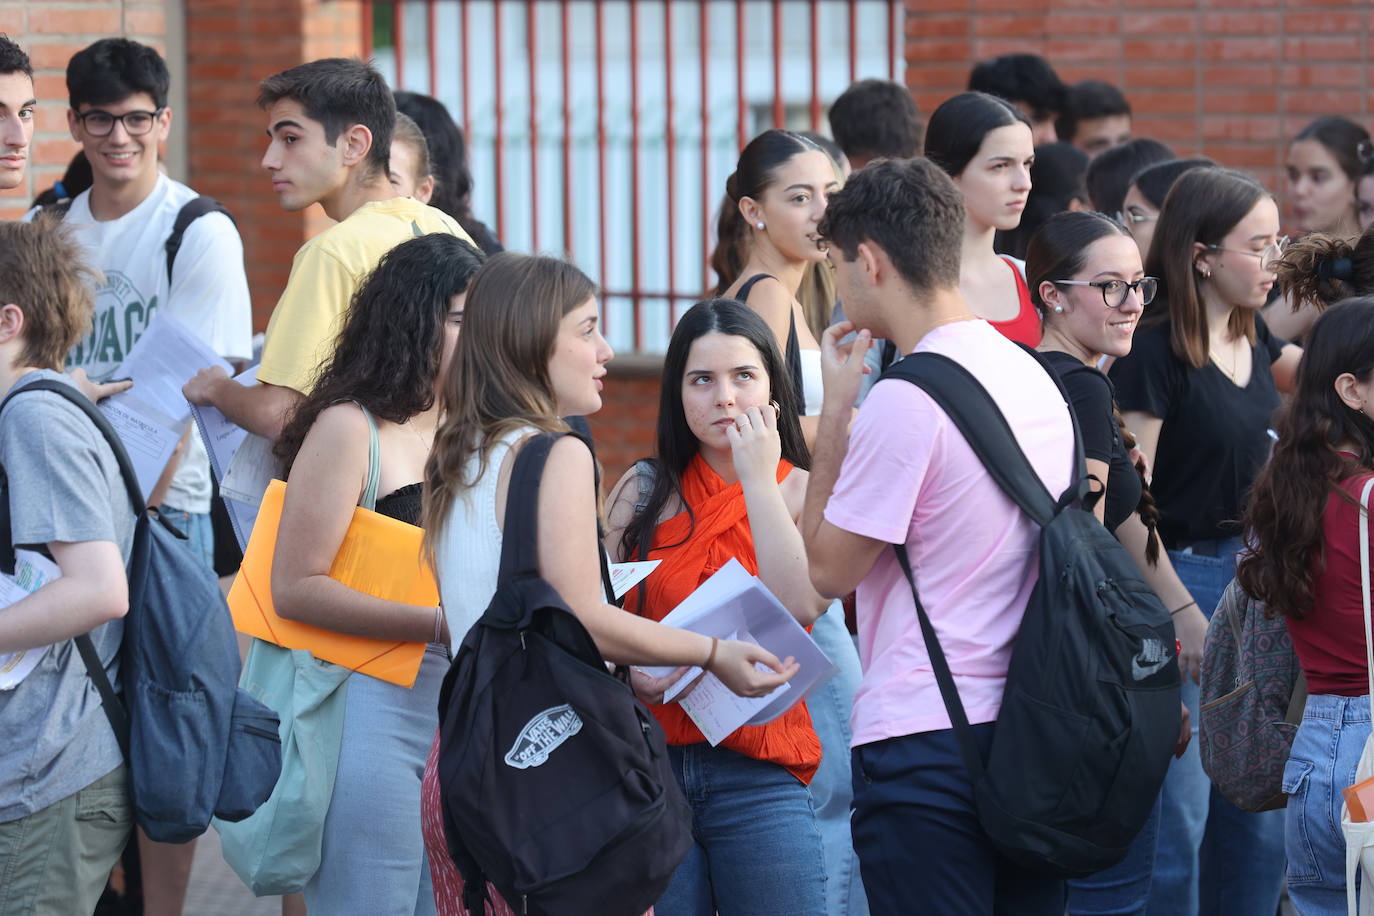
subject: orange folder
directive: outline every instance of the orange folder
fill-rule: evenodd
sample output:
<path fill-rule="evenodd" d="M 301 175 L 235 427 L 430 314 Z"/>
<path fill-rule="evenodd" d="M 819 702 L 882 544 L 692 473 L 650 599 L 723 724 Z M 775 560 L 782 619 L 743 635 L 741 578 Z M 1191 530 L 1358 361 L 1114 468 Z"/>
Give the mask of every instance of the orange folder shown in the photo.
<path fill-rule="evenodd" d="M 270 578 L 286 484 L 274 479 L 266 489 L 239 573 L 227 597 L 237 631 L 289 648 L 308 650 L 317 658 L 408 688 L 414 685 L 425 649 L 425 643 L 385 640 L 349 635 L 282 618 L 273 609 Z M 421 561 L 422 528 L 358 507 L 330 570 L 330 577 L 373 597 L 431 607 L 439 603 L 438 587 L 427 564 Z"/>

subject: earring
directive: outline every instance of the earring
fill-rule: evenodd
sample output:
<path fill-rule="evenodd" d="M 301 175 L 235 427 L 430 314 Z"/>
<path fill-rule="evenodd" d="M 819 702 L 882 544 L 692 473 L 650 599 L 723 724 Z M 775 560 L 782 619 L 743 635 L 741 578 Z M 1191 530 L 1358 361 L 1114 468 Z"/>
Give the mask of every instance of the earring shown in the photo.
<path fill-rule="evenodd" d="M 1064 310 L 1062 305 L 1056 305 L 1054 308 L 1054 312 L 1057 314 L 1062 314 Z"/>
<path fill-rule="evenodd" d="M 756 226 L 759 230 L 763 230 L 765 228 L 765 224 L 762 220 L 756 223 Z"/>

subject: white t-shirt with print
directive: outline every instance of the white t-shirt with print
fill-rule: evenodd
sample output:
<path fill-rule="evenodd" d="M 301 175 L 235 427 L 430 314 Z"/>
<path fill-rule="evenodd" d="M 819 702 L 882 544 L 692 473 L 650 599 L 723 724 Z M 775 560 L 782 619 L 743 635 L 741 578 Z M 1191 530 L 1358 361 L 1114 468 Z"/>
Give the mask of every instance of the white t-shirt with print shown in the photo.
<path fill-rule="evenodd" d="M 117 220 L 97 221 L 91 215 L 89 190 L 75 197 L 64 219 L 87 254 L 88 264 L 105 275 L 97 290 L 92 330 L 68 354 L 67 369 L 82 368 L 94 379 L 106 379 L 123 359 L 155 314 L 160 311 L 178 318 L 209 347 L 226 358 L 248 358 L 251 354 L 251 304 L 244 270 L 242 241 L 232 221 L 222 213 L 211 212 L 192 222 L 185 231 L 169 283 L 165 245 L 181 208 L 199 195 L 192 189 L 161 174 L 151 194 L 135 208 Z M 208 458 L 198 435 L 193 432 L 164 502 L 193 514 L 209 512 L 211 488 Z"/>

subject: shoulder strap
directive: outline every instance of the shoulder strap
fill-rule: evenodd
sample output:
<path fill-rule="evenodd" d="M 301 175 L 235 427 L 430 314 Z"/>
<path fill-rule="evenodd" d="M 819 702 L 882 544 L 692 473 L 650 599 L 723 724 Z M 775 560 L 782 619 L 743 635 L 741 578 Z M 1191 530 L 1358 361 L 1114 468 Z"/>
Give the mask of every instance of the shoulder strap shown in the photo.
<path fill-rule="evenodd" d="M 378 429 L 372 413 L 360 402 L 354 401 L 364 415 L 369 427 L 369 468 L 364 490 L 358 503 L 360 507 L 370 510 L 375 510 L 380 474 L 380 454 Z"/>
<path fill-rule="evenodd" d="M 101 698 L 101 705 L 116 737 L 117 741 L 126 760 L 130 758 L 130 722 L 126 707 L 114 690 L 102 665 L 89 633 L 83 633 L 74 637 L 73 641 L 87 670 L 88 676 L 96 688 Z"/>
<path fill-rule="evenodd" d="M 1070 485 L 1058 500 L 1051 495 L 1018 444 L 1010 426 L 993 399 L 971 373 L 956 361 L 938 353 L 922 352 L 907 356 L 886 370 L 881 377 L 902 379 L 920 387 L 941 407 L 965 438 L 992 478 L 1009 498 L 1042 527 L 1048 525 L 1061 508 L 1084 498 L 1088 486 L 1085 461 L 1077 421 L 1069 407 L 1074 439 L 1074 466 Z M 1063 396 L 1064 390 L 1052 373 L 1048 372 Z"/>
<path fill-rule="evenodd" d="M 750 276 L 737 292 L 734 298 L 738 301 L 742 303 L 747 301 L 749 294 L 756 283 L 763 279 L 773 279 L 772 275 L 764 273 L 761 273 Z"/>
<path fill-rule="evenodd" d="M 508 485 L 498 584 L 520 576 L 537 574 L 538 566 L 537 536 L 538 532 L 537 516 L 539 491 L 543 470 L 552 447 L 560 435 L 540 433 L 529 438 L 517 454 Z"/>
<path fill-rule="evenodd" d="M 1371 697 L 1371 710 L 1374 711 L 1374 633 L 1372 633 L 1371 614 L 1370 552 L 1369 545 L 1369 502 L 1371 489 L 1374 488 L 1374 476 L 1364 482 L 1360 498 L 1359 525 L 1359 544 L 1360 550 L 1364 629 L 1366 640 L 1367 664 Z"/>
<path fill-rule="evenodd" d="M 213 198 L 206 195 L 200 195 L 183 205 L 177 215 L 173 227 L 165 243 L 167 274 L 170 284 L 175 259 L 183 240 L 184 233 L 191 223 L 203 216 L 213 212 L 223 213 L 231 222 L 235 222 L 233 216 L 225 206 Z"/>

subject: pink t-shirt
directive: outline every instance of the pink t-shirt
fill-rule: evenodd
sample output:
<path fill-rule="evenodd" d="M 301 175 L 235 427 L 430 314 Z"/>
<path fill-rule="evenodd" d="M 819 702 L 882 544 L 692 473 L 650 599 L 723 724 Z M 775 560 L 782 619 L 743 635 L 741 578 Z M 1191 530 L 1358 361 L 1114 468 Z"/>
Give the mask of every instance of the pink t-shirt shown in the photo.
<path fill-rule="evenodd" d="M 905 541 L 924 606 L 938 634 L 970 723 L 995 721 L 1000 706 L 1013 643 L 1038 572 L 1038 528 L 1001 492 L 950 419 L 924 391 L 903 380 L 884 380 L 874 385 L 854 421 L 847 455 L 824 518 L 846 531 L 889 542 Z M 911 593 L 893 550 L 884 550 L 857 590 L 858 629 L 864 676 L 856 695 L 852 717 L 853 745 L 951 727 L 928 659 Z M 1070 484 L 1072 429 L 1067 408 L 1055 384 L 1035 360 L 981 319 L 938 326 L 923 338 L 915 350 L 942 353 L 966 367 L 992 395 L 1038 474 L 1056 497 Z"/>

